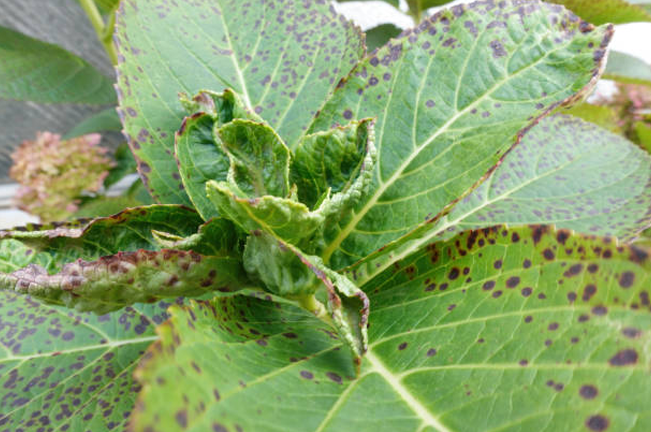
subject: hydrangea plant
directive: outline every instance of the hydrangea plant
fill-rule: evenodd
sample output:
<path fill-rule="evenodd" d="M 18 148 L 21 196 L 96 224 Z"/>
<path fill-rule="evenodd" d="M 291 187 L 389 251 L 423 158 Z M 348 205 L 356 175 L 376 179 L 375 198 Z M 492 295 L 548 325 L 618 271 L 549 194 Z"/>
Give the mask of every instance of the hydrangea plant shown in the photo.
<path fill-rule="evenodd" d="M 5 288 L 0 303 L 0 425 L 4 430 L 257 431 L 446 431 L 530 430 L 645 431 L 651 428 L 648 412 L 651 316 L 649 251 L 627 243 L 651 223 L 651 160 L 643 150 L 621 137 L 574 117 L 547 114 L 586 96 L 603 71 L 613 26 L 593 26 L 560 6 L 536 1 L 486 0 L 440 12 L 373 52 L 366 53 L 363 34 L 321 0 L 211 1 L 124 0 L 117 19 L 119 113 L 142 178 L 159 204 L 128 209 L 111 217 L 21 228 L 0 232 L 0 286 Z"/>

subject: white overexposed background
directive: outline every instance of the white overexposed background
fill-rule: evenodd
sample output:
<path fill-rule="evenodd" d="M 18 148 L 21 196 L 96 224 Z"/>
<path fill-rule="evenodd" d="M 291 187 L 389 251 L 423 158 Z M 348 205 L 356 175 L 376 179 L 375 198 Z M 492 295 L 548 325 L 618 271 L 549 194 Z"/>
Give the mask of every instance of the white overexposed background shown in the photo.
<path fill-rule="evenodd" d="M 354 1 L 343 3 L 334 3 L 335 8 L 341 13 L 358 24 L 364 31 L 383 23 L 391 23 L 403 29 L 413 26 L 413 22 L 411 18 L 383 1 Z M 632 24 L 617 25 L 614 37 L 609 48 L 638 57 L 651 64 L 651 23 L 630 23 Z M 26 213 L 14 209 L 10 210 L 0 210 L 0 229 L 20 225 L 29 222 L 36 222 L 38 219 Z M 614 91 L 614 84 L 606 80 L 601 80 L 594 93 L 604 96 L 612 95 Z M 7 200 L 16 190 L 16 185 L 0 185 L 0 208 L 4 207 L 3 200 Z M 469 3 L 473 0 L 457 0 L 442 7 L 449 7 L 454 4 Z M 401 11 L 407 10 L 405 0 L 401 0 Z M 432 8 L 433 12 L 440 8 Z"/>

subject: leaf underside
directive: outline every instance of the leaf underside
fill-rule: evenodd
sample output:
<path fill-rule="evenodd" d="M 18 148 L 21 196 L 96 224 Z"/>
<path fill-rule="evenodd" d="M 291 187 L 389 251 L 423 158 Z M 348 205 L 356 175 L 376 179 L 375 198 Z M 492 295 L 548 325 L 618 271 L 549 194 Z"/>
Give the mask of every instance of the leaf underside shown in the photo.
<path fill-rule="evenodd" d="M 172 309 L 172 320 L 160 327 L 160 338 L 136 375 L 145 384 L 132 419 L 134 431 L 184 430 L 383 431 L 408 430 L 430 431 L 529 430 L 648 431 L 651 420 L 646 404 L 650 397 L 648 340 L 651 320 L 648 284 L 651 267 L 646 250 L 615 244 L 612 240 L 584 237 L 542 226 L 512 228 L 497 228 L 462 233 L 448 241 L 430 246 L 390 268 L 365 286 L 373 306 L 369 329 L 370 347 L 356 380 L 341 342 L 310 315 L 282 301 L 239 295 Z"/>
<path fill-rule="evenodd" d="M 177 97 L 178 91 L 193 95 L 203 89 L 221 90 L 229 87 L 241 95 L 246 107 L 262 116 L 280 135 L 289 146 L 293 146 L 330 91 L 364 53 L 361 32 L 331 10 L 325 1 L 302 2 L 298 1 L 280 5 L 276 2 L 255 3 L 236 0 L 221 0 L 206 2 L 183 0 L 164 5 L 159 11 L 160 2 L 152 0 L 139 1 L 127 0 L 122 3 L 118 18 L 116 38 L 119 53 L 118 90 L 123 121 L 130 145 L 140 161 L 139 171 L 155 198 L 163 202 L 190 203 L 176 176 L 177 167 L 172 154 L 174 133 L 178 128 L 185 114 Z"/>
<path fill-rule="evenodd" d="M 378 156 L 373 183 L 367 196 L 355 209 L 353 215 L 341 221 L 333 237 L 329 239 L 324 258 L 333 268 L 342 268 L 406 233 L 424 220 L 432 218 L 470 190 L 499 160 L 533 121 L 559 105 L 578 97 L 590 87 L 599 75 L 606 47 L 612 32 L 610 27 L 594 28 L 559 6 L 532 2 L 523 7 L 520 2 L 477 2 L 438 13 L 363 60 L 334 93 L 312 125 L 310 131 L 324 130 L 355 118 L 376 117 L 376 144 Z"/>

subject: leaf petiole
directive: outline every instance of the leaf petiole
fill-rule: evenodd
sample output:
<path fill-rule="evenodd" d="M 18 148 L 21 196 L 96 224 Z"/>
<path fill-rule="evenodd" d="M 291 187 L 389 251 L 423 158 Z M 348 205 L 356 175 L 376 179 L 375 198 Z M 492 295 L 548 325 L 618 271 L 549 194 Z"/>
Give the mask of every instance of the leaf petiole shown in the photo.
<path fill-rule="evenodd" d="M 114 13 L 110 16 L 108 23 L 105 24 L 101 14 L 93 0 L 79 0 L 79 2 L 89 19 L 96 33 L 98 38 L 104 47 L 113 65 L 117 65 L 117 52 L 112 41 L 112 34 L 115 21 Z"/>

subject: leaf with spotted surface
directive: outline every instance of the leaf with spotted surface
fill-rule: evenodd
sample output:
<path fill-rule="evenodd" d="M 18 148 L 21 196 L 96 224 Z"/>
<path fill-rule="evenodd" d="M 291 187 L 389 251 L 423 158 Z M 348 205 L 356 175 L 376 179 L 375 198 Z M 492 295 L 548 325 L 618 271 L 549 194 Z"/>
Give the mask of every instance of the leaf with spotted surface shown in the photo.
<path fill-rule="evenodd" d="M 409 255 L 414 251 L 433 241 L 448 237 L 457 232 L 501 224 L 552 224 L 579 232 L 616 237 L 623 241 L 629 241 L 651 224 L 651 159 L 645 151 L 619 135 L 611 133 L 592 124 L 569 116 L 556 115 L 542 121 L 529 131 L 485 182 L 463 199 L 445 216 L 424 223 L 410 233 L 379 251 L 366 257 L 346 270 L 356 282 L 361 284 L 391 265 L 396 260 Z"/>
<path fill-rule="evenodd" d="M 628 246 L 618 246 L 613 240 L 582 236 L 541 226 L 497 228 L 461 233 L 449 241 L 430 245 L 369 282 L 365 288 L 373 305 L 369 330 L 370 347 L 356 378 L 341 341 L 309 314 L 285 301 L 268 297 L 235 295 L 171 310 L 172 319 L 159 328 L 160 338 L 135 374 L 144 387 L 132 418 L 132 431 L 159 430 L 162 423 L 169 432 L 186 430 L 293 431 L 413 431 L 470 432 L 494 430 L 613 431 L 643 432 L 651 429 L 651 418 L 645 403 L 651 396 L 648 371 L 651 318 L 648 284 L 651 273 L 648 251 Z"/>
<path fill-rule="evenodd" d="M 50 428 L 65 431 L 91 430 L 99 432 L 124 429 L 141 385 L 132 379 L 132 372 L 149 344 L 156 339 L 154 327 L 167 319 L 166 310 L 170 303 L 160 302 L 156 304 L 130 307 L 118 312 L 102 315 L 73 312 L 60 307 L 46 306 L 25 296 L 0 290 L 0 386 L 2 396 L 0 400 L 0 430 L 4 432 L 38 432 Z M 35 262 L 34 255 L 26 253 L 29 249 L 15 240 L 2 240 L 0 244 L 0 271 L 8 272 Z"/>
<path fill-rule="evenodd" d="M 201 219 L 197 213 L 185 207 L 174 205 L 155 205 L 126 210 L 114 216 L 87 221 L 81 220 L 68 223 L 29 227 L 24 230 L 0 231 L 0 245 L 8 251 L 7 262 L 8 271 L 0 273 L 0 289 L 11 290 L 33 296 L 51 304 L 64 305 L 81 310 L 102 313 L 115 310 L 131 304 L 178 296 L 198 296 L 210 291 L 236 289 L 247 280 L 241 269 L 241 254 L 235 246 L 238 240 L 232 224 L 215 222 L 199 227 Z M 193 250 L 188 252 L 162 248 L 155 233 L 163 230 L 167 235 L 189 240 L 195 250 L 208 254 L 203 255 Z M 15 256 L 11 250 L 19 246 L 29 260 L 22 265 L 10 264 Z"/>
<path fill-rule="evenodd" d="M 189 236 L 196 233 L 202 222 L 201 217 L 193 210 L 179 205 L 152 205 L 127 209 L 115 215 L 93 219 L 83 219 L 39 225 L 33 224 L 8 230 L 0 230 L 0 239 L 14 239 L 32 247 L 41 253 L 49 256 L 50 264 L 47 269 L 51 272 L 60 269 L 63 264 L 78 259 L 93 260 L 103 256 L 115 254 L 122 251 L 133 252 L 140 249 L 151 250 L 162 249 L 155 240 L 151 230 L 163 231 L 183 237 Z"/>
<path fill-rule="evenodd" d="M 488 1 L 458 6 L 431 17 L 363 60 L 332 95 L 308 131 L 324 130 L 355 118 L 377 117 L 376 129 L 377 165 L 369 193 L 355 208 L 353 214 L 340 222 L 324 253 L 325 262 L 336 269 L 349 265 L 389 242 L 407 233 L 423 221 L 447 210 L 482 179 L 533 122 L 559 105 L 583 96 L 600 76 L 606 47 L 612 34 L 612 27 L 594 28 L 561 7 L 538 2 Z"/>
<path fill-rule="evenodd" d="M 176 165 L 172 154 L 173 136 L 185 114 L 177 95 L 178 91 L 193 94 L 204 88 L 215 89 L 231 88 L 241 96 L 246 107 L 263 117 L 291 148 L 323 102 L 324 98 L 355 64 L 364 53 L 363 39 L 360 31 L 332 10 L 326 0 L 304 1 L 288 1 L 272 0 L 261 3 L 237 0 L 214 0 L 165 2 L 161 0 L 127 0 L 122 2 L 117 22 L 116 39 L 119 53 L 118 90 L 123 121 L 130 145 L 140 161 L 140 173 L 155 197 L 162 202 L 189 203 L 187 196 L 180 187 L 180 180 L 173 177 L 176 173 Z"/>

